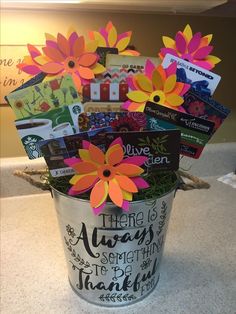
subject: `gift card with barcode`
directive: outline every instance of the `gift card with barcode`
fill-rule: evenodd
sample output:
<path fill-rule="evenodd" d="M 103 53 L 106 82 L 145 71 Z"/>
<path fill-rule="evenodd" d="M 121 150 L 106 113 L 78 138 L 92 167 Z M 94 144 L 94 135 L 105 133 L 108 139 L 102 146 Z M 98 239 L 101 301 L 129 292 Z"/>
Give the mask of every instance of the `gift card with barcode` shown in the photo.
<path fill-rule="evenodd" d="M 177 70 L 176 74 L 177 74 L 178 81 L 186 83 L 191 85 L 191 89 L 202 94 L 209 95 L 213 94 L 220 81 L 221 77 L 218 75 L 194 64 L 177 57 L 167 53 L 163 60 L 162 64 L 163 68 L 167 68 L 172 62 L 177 62 Z"/>

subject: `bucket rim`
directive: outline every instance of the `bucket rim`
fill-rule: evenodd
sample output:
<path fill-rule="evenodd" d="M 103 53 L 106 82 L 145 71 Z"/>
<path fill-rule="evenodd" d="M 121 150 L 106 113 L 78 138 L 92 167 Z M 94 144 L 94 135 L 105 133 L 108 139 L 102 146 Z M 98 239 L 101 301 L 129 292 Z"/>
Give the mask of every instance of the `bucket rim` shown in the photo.
<path fill-rule="evenodd" d="M 154 200 L 159 199 L 169 194 L 170 194 L 178 189 L 179 181 L 177 174 L 176 177 L 176 181 L 174 182 L 172 187 L 165 193 L 158 197 L 145 198 L 141 200 L 131 201 L 128 203 L 132 204 L 136 204 Z M 80 201 L 86 203 L 90 203 L 90 200 L 80 198 L 71 196 L 59 191 L 51 185 L 50 186 L 51 192 L 53 192 L 62 196 L 66 198 L 75 200 Z M 105 203 L 110 206 L 117 206 L 113 203 L 108 201 L 108 202 Z M 53 193 L 52 196 L 53 198 Z"/>

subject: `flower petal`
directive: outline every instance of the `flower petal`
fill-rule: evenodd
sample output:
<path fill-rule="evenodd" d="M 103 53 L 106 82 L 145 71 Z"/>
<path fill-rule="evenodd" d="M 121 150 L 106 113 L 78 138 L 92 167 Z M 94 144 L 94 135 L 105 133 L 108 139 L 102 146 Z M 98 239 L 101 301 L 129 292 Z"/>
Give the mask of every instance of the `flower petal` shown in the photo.
<path fill-rule="evenodd" d="M 81 78 L 85 79 L 90 80 L 94 78 L 94 74 L 92 70 L 91 69 L 87 67 L 79 66 L 78 68 L 78 72 L 81 77 Z"/>
<path fill-rule="evenodd" d="M 145 73 L 151 80 L 152 78 L 152 74 L 155 69 L 155 65 L 152 63 L 150 59 L 147 59 L 145 65 Z"/>
<path fill-rule="evenodd" d="M 81 87 L 81 83 L 82 85 L 81 80 L 79 74 L 78 75 L 76 71 L 75 73 L 72 73 L 72 75 L 73 81 L 78 91 L 80 91 Z"/>
<path fill-rule="evenodd" d="M 160 53 L 163 57 L 167 54 L 170 54 L 175 56 L 179 56 L 178 55 L 175 49 L 171 48 L 162 48 L 160 49 Z"/>
<path fill-rule="evenodd" d="M 73 52 L 73 56 L 77 58 L 78 57 L 84 52 L 85 45 L 85 41 L 83 36 L 81 36 L 77 38 L 74 43 L 72 49 Z"/>
<path fill-rule="evenodd" d="M 118 50 L 120 52 L 124 50 L 125 50 L 125 49 L 129 44 L 131 37 L 126 37 L 121 39 L 117 42 L 116 47 Z"/>
<path fill-rule="evenodd" d="M 115 167 L 116 168 L 116 172 L 122 175 L 125 175 L 130 177 L 139 176 L 140 174 L 144 172 L 144 171 L 141 167 L 131 164 L 129 164 L 123 163 Z"/>
<path fill-rule="evenodd" d="M 75 164 L 81 162 L 81 159 L 79 158 L 71 157 L 73 158 L 68 158 L 64 159 L 64 163 L 70 167 L 71 167 Z"/>
<path fill-rule="evenodd" d="M 40 70 L 38 66 L 32 65 L 24 65 L 22 66 L 18 65 L 21 67 L 17 67 L 22 71 L 32 75 L 36 75 L 40 73 L 41 72 L 43 71 L 41 70 Z"/>
<path fill-rule="evenodd" d="M 123 199 L 128 201 L 132 201 L 133 197 L 133 194 L 129 192 L 122 190 L 123 198 Z"/>
<path fill-rule="evenodd" d="M 188 45 L 188 51 L 190 54 L 197 50 L 200 44 L 201 38 L 201 33 L 199 32 L 195 34 L 194 35 L 191 39 Z"/>
<path fill-rule="evenodd" d="M 132 91 L 128 93 L 127 92 L 127 96 L 129 99 L 138 103 L 142 103 L 147 101 L 149 99 L 149 95 L 148 95 L 145 93 L 141 91 Z"/>
<path fill-rule="evenodd" d="M 177 32 L 176 36 L 175 37 L 176 47 L 177 49 L 181 54 L 185 53 L 187 45 L 186 39 L 185 38 L 183 34 L 181 33 L 183 32 Z"/>
<path fill-rule="evenodd" d="M 74 170 L 80 174 L 84 174 L 92 172 L 97 170 L 97 166 L 93 163 L 90 161 L 82 161 L 82 162 L 74 164 L 73 167 Z"/>
<path fill-rule="evenodd" d="M 89 148 L 89 152 L 91 160 L 99 164 L 104 164 L 105 160 L 105 156 L 101 149 L 100 149 L 96 146 L 90 143 Z"/>
<path fill-rule="evenodd" d="M 118 144 L 116 145 L 110 146 L 105 155 L 105 157 L 106 163 L 113 166 L 121 162 L 124 157 L 124 154 L 123 147 Z"/>
<path fill-rule="evenodd" d="M 78 180 L 77 181 L 73 188 L 76 191 L 81 191 L 93 186 L 96 181 L 98 177 L 97 175 L 91 175 L 85 174 L 87 175 L 81 175 L 81 178 Z"/>
<path fill-rule="evenodd" d="M 108 32 L 108 43 L 109 47 L 114 47 L 115 43 L 116 45 L 117 39 L 117 33 L 116 28 L 112 25 Z"/>
<path fill-rule="evenodd" d="M 123 146 L 123 142 L 121 137 L 119 137 L 114 140 L 112 142 L 109 146 L 109 148 L 118 144 L 119 145 L 122 147 Z"/>
<path fill-rule="evenodd" d="M 175 41 L 171 38 L 167 36 L 162 36 L 162 40 L 166 48 L 173 48 L 174 50 L 175 46 Z"/>
<path fill-rule="evenodd" d="M 176 75 L 173 75 L 169 76 L 166 80 L 164 84 L 164 93 L 168 93 L 172 91 L 174 88 L 176 84 L 176 79 L 177 79 Z"/>
<path fill-rule="evenodd" d="M 129 204 L 130 205 L 128 201 L 126 200 L 124 200 L 122 204 L 122 209 L 126 212 L 128 212 L 129 208 Z"/>
<path fill-rule="evenodd" d="M 28 44 L 27 47 L 31 57 L 34 58 L 41 55 L 41 52 L 34 46 L 30 44 Z"/>
<path fill-rule="evenodd" d="M 98 41 L 94 40 L 87 42 L 85 46 L 85 51 L 88 52 L 94 53 L 96 50 L 98 46 Z"/>
<path fill-rule="evenodd" d="M 89 32 L 89 35 L 90 39 L 96 40 L 98 43 L 98 47 L 107 47 L 106 41 L 102 35 L 99 32 L 95 31 L 91 31 L 93 32 Z"/>
<path fill-rule="evenodd" d="M 45 46 L 47 47 L 43 47 L 42 49 L 45 55 L 49 57 L 52 61 L 59 62 L 65 61 L 64 60 L 65 58 L 59 50 L 49 46 Z"/>
<path fill-rule="evenodd" d="M 41 66 L 41 71 L 49 74 L 57 74 L 63 71 L 63 69 L 64 69 L 62 64 L 53 62 L 49 62 Z"/>
<path fill-rule="evenodd" d="M 213 49 L 213 46 L 204 46 L 206 47 L 199 48 L 193 56 L 194 59 L 198 59 L 199 60 L 204 59 L 210 54 Z"/>
<path fill-rule="evenodd" d="M 162 90 L 164 85 L 164 82 L 162 77 L 159 71 L 155 70 L 154 70 L 152 74 L 152 82 L 156 90 L 160 90 L 158 89 Z"/>
<path fill-rule="evenodd" d="M 184 29 L 183 31 L 183 35 L 184 35 L 188 43 L 189 43 L 189 42 L 191 39 L 193 35 L 192 32 L 192 30 L 189 24 L 187 24 Z"/>
<path fill-rule="evenodd" d="M 88 150 L 86 149 L 79 149 L 79 154 L 80 158 L 84 161 L 91 161 L 90 155 Z"/>
<path fill-rule="evenodd" d="M 70 56 L 70 46 L 68 41 L 62 34 L 58 33 L 57 37 L 57 41 L 58 47 L 62 53 L 66 56 Z"/>
<path fill-rule="evenodd" d="M 134 182 L 138 189 L 145 189 L 150 187 L 149 185 L 143 178 L 139 177 L 133 177 L 130 179 Z"/>
<path fill-rule="evenodd" d="M 94 186 L 91 192 L 90 197 L 90 203 L 92 207 L 96 208 L 98 207 L 106 201 L 108 193 L 108 183 L 102 180 L 99 180 Z"/>
<path fill-rule="evenodd" d="M 102 211 L 104 208 L 106 204 L 106 202 L 102 203 L 99 207 L 93 208 L 93 211 L 95 215 L 97 215 L 102 212 Z"/>
<path fill-rule="evenodd" d="M 208 55 L 206 58 L 206 61 L 210 61 L 211 63 L 216 64 L 222 61 L 221 60 L 221 59 L 217 57 L 212 55 Z"/>
<path fill-rule="evenodd" d="M 82 54 L 78 60 L 78 62 L 81 66 L 86 67 L 90 67 L 96 63 L 98 59 L 98 55 L 94 53 L 85 53 L 83 54 Z"/>
<path fill-rule="evenodd" d="M 143 74 L 138 74 L 134 77 L 136 77 L 136 80 L 139 86 L 144 92 L 149 92 L 150 94 L 153 90 L 152 82 L 151 81 L 148 77 Z"/>
<path fill-rule="evenodd" d="M 177 62 L 175 61 L 173 62 L 166 68 L 165 69 L 166 75 L 169 76 L 175 74 L 176 74 L 177 68 Z"/>
<path fill-rule="evenodd" d="M 138 192 L 137 186 L 134 183 L 131 179 L 126 176 L 122 175 L 116 175 L 115 178 L 119 185 L 121 189 L 131 193 L 135 193 Z"/>
<path fill-rule="evenodd" d="M 137 103 L 131 102 L 131 103 L 128 108 L 128 111 L 133 112 L 143 112 L 145 107 L 145 103 Z"/>
<path fill-rule="evenodd" d="M 95 75 L 98 74 L 100 74 L 106 71 L 106 68 L 102 65 L 100 63 L 96 63 L 91 69 Z"/>
<path fill-rule="evenodd" d="M 116 205 L 120 207 L 122 206 L 123 202 L 123 196 L 122 191 L 120 187 L 115 179 L 113 179 L 109 181 L 109 186 L 108 191 L 109 197 L 110 197 L 112 202 Z"/>
<path fill-rule="evenodd" d="M 213 65 L 210 61 L 200 61 L 196 60 L 195 62 L 194 60 L 194 64 L 198 65 L 198 66 L 208 70 L 210 70 L 214 67 L 214 63 Z"/>
<path fill-rule="evenodd" d="M 174 94 L 169 94 L 171 95 L 166 95 L 166 99 L 169 104 L 174 107 L 177 107 L 181 105 L 184 101 L 184 99 L 178 95 Z"/>

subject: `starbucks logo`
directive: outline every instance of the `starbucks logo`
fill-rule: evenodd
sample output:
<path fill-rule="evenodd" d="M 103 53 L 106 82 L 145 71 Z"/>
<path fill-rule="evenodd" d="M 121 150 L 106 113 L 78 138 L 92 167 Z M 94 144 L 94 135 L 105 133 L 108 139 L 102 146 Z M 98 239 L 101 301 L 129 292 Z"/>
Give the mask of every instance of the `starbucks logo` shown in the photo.
<path fill-rule="evenodd" d="M 34 159 L 43 156 L 39 148 L 38 143 L 39 141 L 43 140 L 43 138 L 39 136 L 35 135 L 29 135 L 31 136 L 26 136 L 22 138 L 22 142 L 28 155 L 30 159 Z"/>
<path fill-rule="evenodd" d="M 81 112 L 81 107 L 78 105 L 74 105 L 76 106 L 73 106 L 72 112 L 75 114 L 80 114 Z"/>

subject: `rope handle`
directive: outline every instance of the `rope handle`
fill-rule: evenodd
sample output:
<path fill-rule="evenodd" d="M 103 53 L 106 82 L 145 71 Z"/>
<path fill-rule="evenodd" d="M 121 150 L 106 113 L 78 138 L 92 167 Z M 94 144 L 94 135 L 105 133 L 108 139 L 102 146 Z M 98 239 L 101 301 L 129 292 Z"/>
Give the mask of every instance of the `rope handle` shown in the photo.
<path fill-rule="evenodd" d="M 27 169 L 23 171 L 19 170 L 16 170 L 12 173 L 16 176 L 23 179 L 28 182 L 32 185 L 42 190 L 51 190 L 50 186 L 47 182 L 43 182 L 42 177 L 44 175 L 47 173 L 47 169 L 37 170 L 27 170 Z M 178 188 L 179 189 L 185 191 L 196 189 L 208 189 L 210 188 L 210 184 L 197 177 L 190 174 L 186 172 L 179 170 L 178 169 L 177 173 L 180 182 Z M 41 180 L 36 180 L 33 176 L 36 175 L 41 175 Z M 183 179 L 184 178 L 185 178 L 191 181 L 191 182 L 186 183 Z"/>

